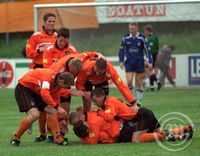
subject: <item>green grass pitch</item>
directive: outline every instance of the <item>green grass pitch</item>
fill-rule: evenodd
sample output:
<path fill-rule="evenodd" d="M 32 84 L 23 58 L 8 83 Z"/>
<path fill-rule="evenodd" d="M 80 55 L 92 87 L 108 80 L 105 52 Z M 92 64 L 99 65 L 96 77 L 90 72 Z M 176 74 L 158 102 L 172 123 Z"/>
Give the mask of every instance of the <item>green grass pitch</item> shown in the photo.
<path fill-rule="evenodd" d="M 13 89 L 0 89 L 0 156 L 42 156 L 46 155 L 51 156 L 128 156 L 145 155 L 151 156 L 162 155 L 179 155 L 192 156 L 199 155 L 200 151 L 200 132 L 199 128 L 200 120 L 200 88 L 185 88 L 179 89 L 164 89 L 158 92 L 145 92 L 143 102 L 142 100 L 142 105 L 152 110 L 155 114 L 158 119 L 167 113 L 172 112 L 179 112 L 183 113 L 192 119 L 195 126 L 195 130 L 193 139 L 190 145 L 185 149 L 181 151 L 177 152 L 172 152 L 165 150 L 159 146 L 156 142 L 135 144 L 130 143 L 114 144 L 83 145 L 77 142 L 80 140 L 73 134 L 70 125 L 70 131 L 67 136 L 70 141 L 69 146 L 63 147 L 58 146 L 53 144 L 49 144 L 44 142 L 40 143 L 33 143 L 34 138 L 38 135 L 38 131 L 37 122 L 33 124 L 33 131 L 32 135 L 24 134 L 21 140 L 21 147 L 12 147 L 9 143 L 11 135 L 16 131 L 18 125 L 21 120 L 27 114 L 18 112 L 18 108 L 14 98 Z M 71 106 L 73 111 L 77 106 L 82 104 L 81 98 L 72 98 L 72 102 Z M 123 99 L 121 95 L 117 89 L 111 89 L 110 94 L 118 97 Z"/>

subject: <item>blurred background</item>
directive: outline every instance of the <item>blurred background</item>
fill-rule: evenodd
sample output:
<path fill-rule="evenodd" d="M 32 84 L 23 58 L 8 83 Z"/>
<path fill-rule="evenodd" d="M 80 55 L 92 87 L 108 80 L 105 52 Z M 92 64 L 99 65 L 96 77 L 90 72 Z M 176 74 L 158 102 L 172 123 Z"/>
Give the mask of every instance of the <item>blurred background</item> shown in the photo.
<path fill-rule="evenodd" d="M 47 12 L 53 12 L 57 14 L 56 28 L 67 27 L 71 29 L 71 41 L 78 51 L 98 51 L 107 56 L 116 56 L 121 42 L 121 37 L 126 33 L 128 33 L 128 22 L 139 22 L 139 29 L 141 33 L 144 25 L 150 24 L 153 26 L 154 32 L 159 38 L 160 46 L 164 44 L 171 44 L 175 45 L 176 49 L 173 53 L 177 54 L 200 53 L 200 49 L 199 38 L 200 34 L 199 30 L 200 26 L 200 3 L 188 3 L 184 4 L 165 4 L 143 5 L 114 6 L 88 7 L 78 7 L 62 8 L 48 9 L 44 8 L 38 9 L 39 24 L 38 29 L 43 25 L 42 18 L 43 14 Z M 66 3 L 89 2 L 110 2 L 111 0 L 36 0 L 0 0 L 0 8 L 1 12 L 0 16 L 1 20 L 0 31 L 0 58 L 18 58 L 22 57 L 21 50 L 25 45 L 28 38 L 30 37 L 34 30 L 34 4 Z M 123 3 L 124 0 L 113 0 L 115 2 L 119 1 Z"/>

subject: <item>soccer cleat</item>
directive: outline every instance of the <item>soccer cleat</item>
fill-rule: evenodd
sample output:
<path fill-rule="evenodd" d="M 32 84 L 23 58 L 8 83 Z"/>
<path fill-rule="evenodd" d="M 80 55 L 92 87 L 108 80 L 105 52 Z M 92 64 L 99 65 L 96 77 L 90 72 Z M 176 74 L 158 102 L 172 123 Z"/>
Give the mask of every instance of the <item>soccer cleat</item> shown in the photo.
<path fill-rule="evenodd" d="M 59 143 L 56 143 L 57 145 L 62 146 L 67 146 L 68 144 L 68 138 L 63 138 L 63 142 Z"/>
<path fill-rule="evenodd" d="M 162 86 L 160 82 L 158 82 L 157 85 L 157 91 L 159 91 L 160 90 Z"/>
<path fill-rule="evenodd" d="M 40 135 L 35 138 L 35 142 L 41 142 L 46 140 L 46 136 Z"/>
<path fill-rule="evenodd" d="M 136 103 L 138 107 L 140 107 L 142 103 L 139 101 L 136 102 Z"/>
<path fill-rule="evenodd" d="M 47 143 L 54 143 L 54 138 L 52 134 L 47 134 L 47 138 L 45 139 L 47 139 Z"/>
<path fill-rule="evenodd" d="M 15 134 L 14 137 L 13 135 L 10 141 L 10 144 L 17 147 L 20 146 L 20 141 L 16 136 Z"/>
<path fill-rule="evenodd" d="M 167 141 L 177 141 L 176 136 L 174 135 L 170 132 L 168 131 L 170 130 L 165 130 L 166 134 L 165 138 L 163 138 Z"/>
<path fill-rule="evenodd" d="M 181 136 L 181 140 L 190 140 L 193 136 L 193 132 L 189 132 L 191 133 L 183 133 Z"/>

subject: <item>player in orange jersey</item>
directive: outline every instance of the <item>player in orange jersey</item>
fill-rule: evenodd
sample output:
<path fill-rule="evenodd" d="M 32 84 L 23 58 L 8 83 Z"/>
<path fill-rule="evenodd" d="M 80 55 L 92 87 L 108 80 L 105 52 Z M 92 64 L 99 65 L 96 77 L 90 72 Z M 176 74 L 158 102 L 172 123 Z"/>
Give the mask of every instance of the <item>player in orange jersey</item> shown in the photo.
<path fill-rule="evenodd" d="M 78 53 L 76 49 L 71 45 L 69 43 L 70 32 L 69 29 L 65 28 L 62 28 L 58 30 L 55 44 L 51 46 L 48 47 L 43 53 L 43 64 L 44 68 L 46 68 L 50 67 L 53 63 L 58 61 L 61 58 L 67 55 L 73 54 L 77 54 Z"/>
<path fill-rule="evenodd" d="M 76 135 L 81 138 L 82 143 L 88 144 L 107 143 L 113 143 L 117 141 L 117 136 L 119 136 L 120 132 L 120 128 L 121 122 L 119 121 L 114 121 L 111 123 L 106 122 L 103 118 L 99 117 L 96 112 L 92 111 L 94 112 L 84 112 L 86 113 L 80 112 L 74 112 L 70 113 L 69 119 L 70 125 L 71 123 L 74 127 L 74 129 L 73 129 Z"/>
<path fill-rule="evenodd" d="M 39 111 L 44 111 L 48 113 L 48 124 L 52 131 L 54 138 L 55 143 L 59 145 L 67 145 L 67 142 L 61 137 L 60 133 L 60 129 L 57 117 L 57 113 L 58 114 L 62 115 L 64 119 L 68 116 L 67 112 L 59 106 L 60 98 L 60 90 L 63 88 L 70 88 L 74 83 L 74 78 L 72 74 L 66 72 L 57 74 L 49 69 L 36 69 L 30 71 L 23 76 L 19 81 L 15 89 L 15 96 L 20 112 L 26 112 L 28 115 L 28 117 L 24 118 L 20 124 L 17 131 L 15 135 L 12 136 L 10 143 L 14 146 L 19 146 L 20 142 L 20 139 L 23 134 L 29 127 L 32 123 L 38 119 L 39 115 Z"/>
<path fill-rule="evenodd" d="M 178 134 L 176 138 L 169 133 L 169 134 L 165 131 L 160 132 L 159 129 L 160 125 L 153 112 L 152 111 L 145 108 L 141 108 L 140 107 L 138 111 L 132 111 L 132 108 L 130 107 L 119 99 L 115 97 L 109 97 L 105 95 L 104 91 L 100 88 L 97 88 L 91 91 L 91 98 L 94 103 L 100 108 L 97 112 L 98 116 L 102 117 L 104 120 L 111 123 L 116 120 L 122 119 L 124 120 L 123 127 L 119 136 L 118 139 L 119 142 L 142 142 L 155 141 L 156 139 L 161 140 L 165 139 L 165 137 L 172 137 L 168 139 L 182 139 L 185 134 Z M 187 133 L 193 130 L 190 126 L 183 126 L 181 130 L 180 126 L 178 129 L 174 129 L 173 128 L 172 133 L 176 134 L 176 133 L 181 131 L 183 133 L 185 129 Z"/>
<path fill-rule="evenodd" d="M 33 62 L 34 66 L 33 68 L 42 68 L 43 66 L 43 51 L 49 47 L 50 46 L 54 44 L 56 40 L 56 36 L 57 34 L 54 29 L 55 24 L 56 20 L 56 18 L 55 14 L 51 13 L 46 13 L 43 17 L 44 25 L 40 31 L 38 32 L 36 32 L 31 36 L 26 45 L 26 56 L 31 59 L 32 59 L 32 64 Z"/>
<path fill-rule="evenodd" d="M 53 63 L 58 61 L 61 58 L 67 55 L 73 54 L 77 54 L 78 53 L 74 47 L 69 44 L 70 31 L 66 28 L 62 28 L 58 30 L 56 40 L 54 44 L 54 45 L 49 46 L 43 53 L 43 67 L 45 68 L 49 68 Z M 42 136 L 45 136 L 46 130 L 45 125 L 46 127 L 46 115 L 45 111 L 43 114 L 41 111 L 39 119 L 40 135 L 36 137 L 35 142 L 45 141 L 43 140 L 46 139 Z M 61 96 L 61 106 L 67 111 L 69 111 L 68 105 L 71 99 L 70 93 L 68 97 Z M 47 127 L 48 132 L 47 141 L 49 142 L 53 142 L 53 136 L 52 136 L 49 128 Z M 63 130 L 62 133 L 63 134 L 64 134 Z M 64 127 L 63 125 L 62 127 Z"/>
<path fill-rule="evenodd" d="M 86 91 L 87 93 L 85 97 L 83 97 L 84 107 L 84 111 L 89 111 L 91 106 L 90 93 L 93 87 L 99 87 L 103 89 L 106 95 L 110 94 L 109 93 L 109 87 L 108 80 L 112 80 L 126 100 L 130 103 L 134 105 L 135 103 L 135 99 L 132 94 L 127 85 L 126 85 L 118 74 L 116 70 L 111 63 L 106 61 L 106 60 L 102 58 L 100 59 L 92 59 L 86 60 L 81 71 L 79 73 L 77 77 L 76 86 L 77 89 L 79 90 Z"/>
<path fill-rule="evenodd" d="M 62 71 L 66 71 L 70 72 L 76 77 L 78 73 L 82 68 L 79 68 L 79 70 L 73 67 L 72 66 L 73 62 L 78 59 L 79 60 L 83 63 L 82 64 L 88 59 L 96 57 L 94 58 L 102 58 L 103 56 L 103 55 L 97 52 L 81 52 L 83 53 L 75 54 L 68 55 L 58 60 L 57 62 L 53 63 L 50 67 L 50 69 L 57 73 L 64 72 Z"/>

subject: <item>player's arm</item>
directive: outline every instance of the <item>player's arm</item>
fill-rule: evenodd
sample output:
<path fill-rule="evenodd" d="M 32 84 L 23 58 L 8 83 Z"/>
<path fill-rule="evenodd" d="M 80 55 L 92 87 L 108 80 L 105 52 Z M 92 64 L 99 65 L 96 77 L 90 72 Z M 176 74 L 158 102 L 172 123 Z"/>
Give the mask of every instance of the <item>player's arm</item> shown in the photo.
<path fill-rule="evenodd" d="M 86 70 L 82 69 L 79 73 L 77 77 L 76 84 L 77 91 L 78 90 L 85 91 L 85 89 L 84 85 L 87 79 Z"/>
<path fill-rule="evenodd" d="M 45 68 L 49 68 L 52 64 L 53 63 L 52 58 L 52 52 L 49 50 L 45 50 L 43 53 L 43 67 Z"/>
<path fill-rule="evenodd" d="M 110 64 L 109 63 L 109 68 L 110 66 L 109 70 L 111 74 L 113 83 L 115 84 L 121 93 L 124 97 L 129 103 L 134 104 L 136 100 L 135 99 L 130 90 L 128 87 L 121 78 L 118 74 L 115 68 Z"/>
<path fill-rule="evenodd" d="M 106 109 L 105 110 L 101 109 L 100 108 L 97 112 L 98 116 L 102 117 L 103 119 L 109 122 L 113 121 L 114 119 L 115 121 L 116 114 L 117 116 L 116 110 L 114 106 L 114 103 L 110 102 L 107 102 L 106 105 Z"/>
<path fill-rule="evenodd" d="M 125 38 L 124 37 L 122 38 L 121 47 L 119 49 L 118 53 L 119 61 L 120 63 L 124 63 L 125 53 Z"/>
<path fill-rule="evenodd" d="M 148 43 L 143 37 L 143 49 L 146 55 L 147 60 L 148 64 L 152 64 L 153 62 L 153 60 L 151 52 L 148 47 Z"/>
<path fill-rule="evenodd" d="M 52 107 L 55 107 L 59 104 L 56 103 L 51 95 L 50 88 L 50 83 L 48 81 L 44 81 L 42 82 L 41 83 L 41 89 L 40 93 L 42 98 L 44 101 L 45 102 Z"/>
<path fill-rule="evenodd" d="M 40 56 L 41 51 L 38 49 L 36 49 L 37 41 L 37 35 L 33 34 L 29 40 L 27 41 L 26 48 L 26 55 L 27 57 L 32 59 L 38 56 L 39 54 Z"/>

